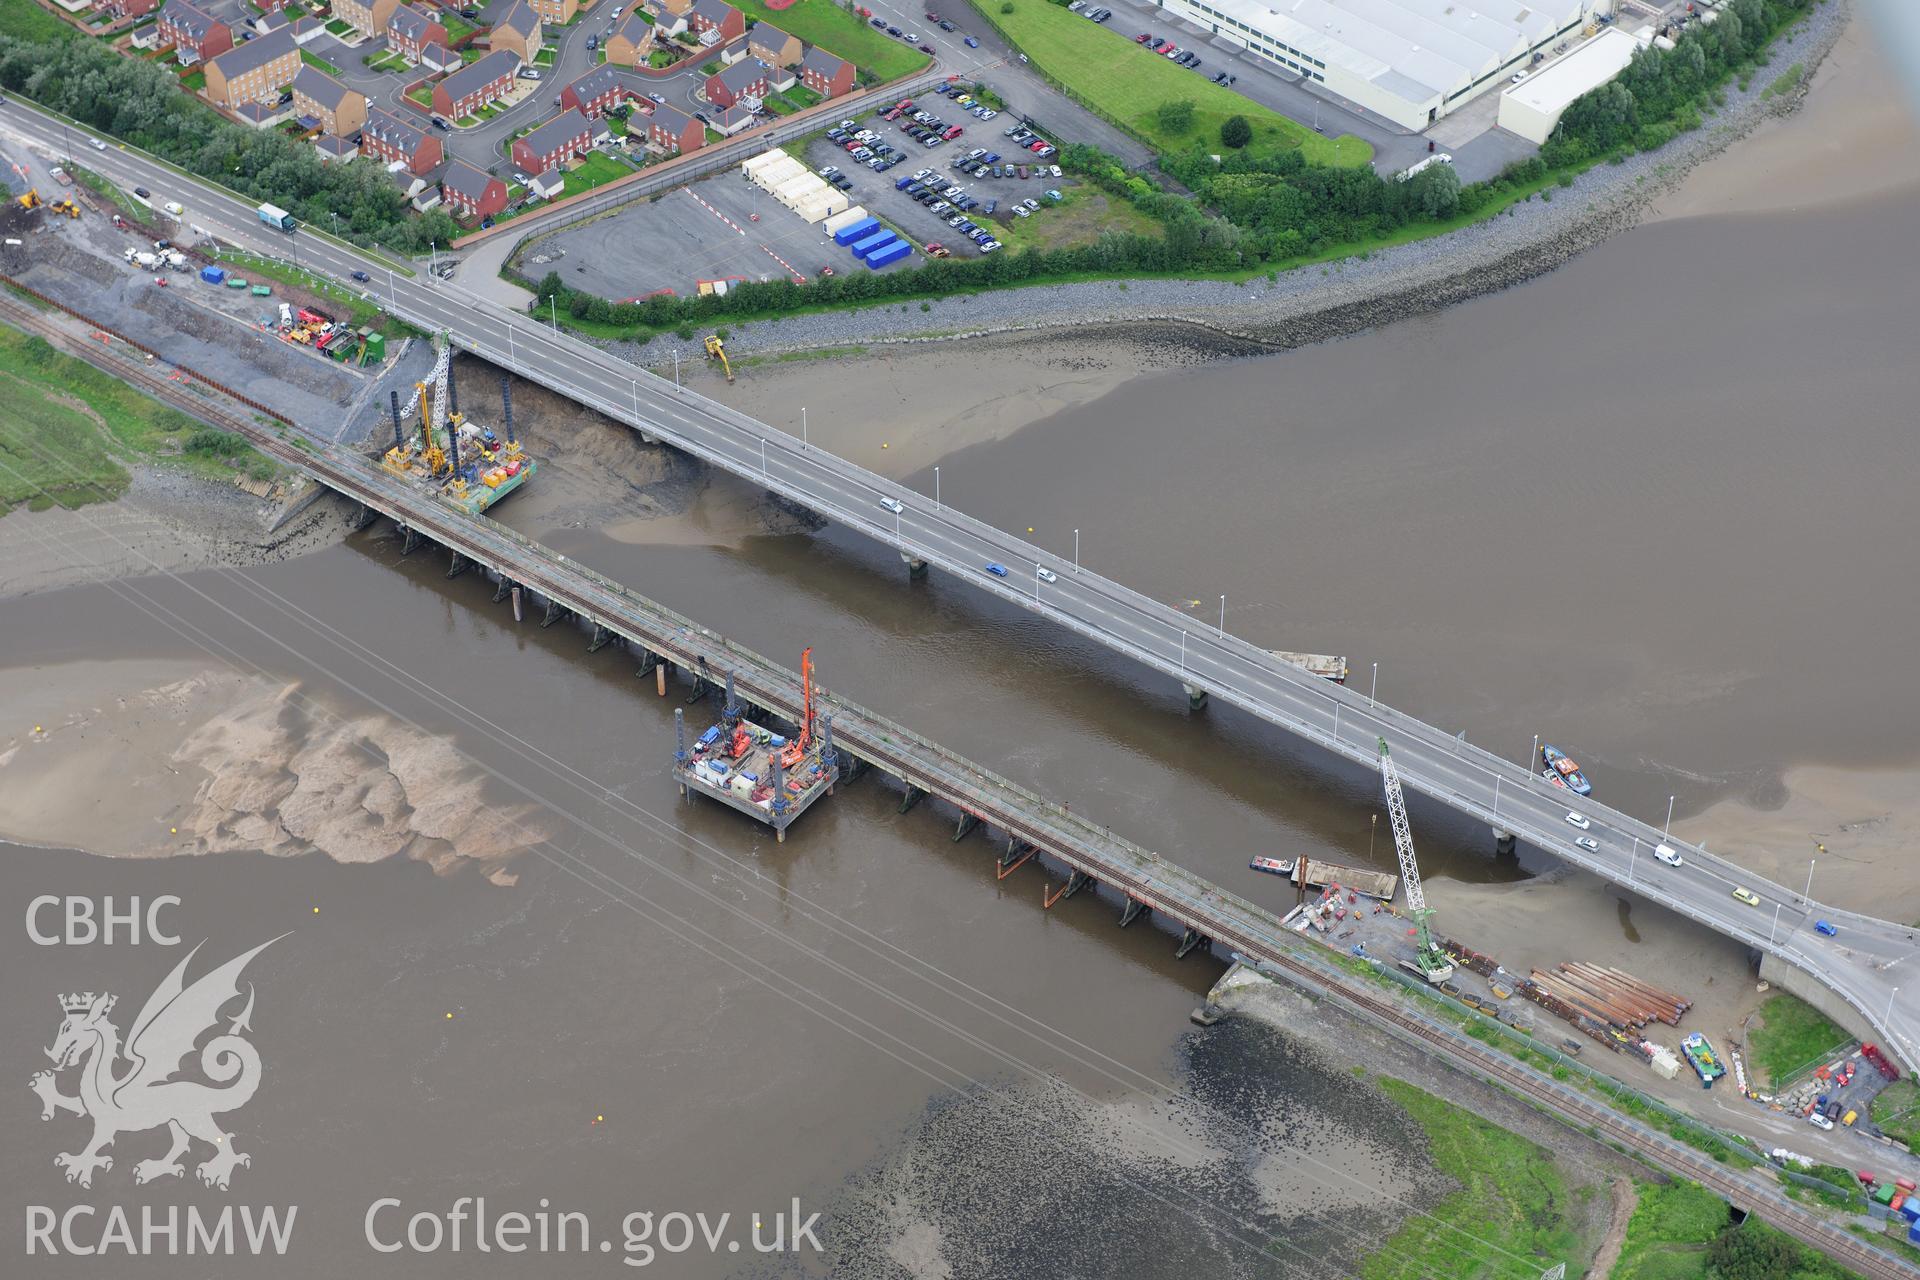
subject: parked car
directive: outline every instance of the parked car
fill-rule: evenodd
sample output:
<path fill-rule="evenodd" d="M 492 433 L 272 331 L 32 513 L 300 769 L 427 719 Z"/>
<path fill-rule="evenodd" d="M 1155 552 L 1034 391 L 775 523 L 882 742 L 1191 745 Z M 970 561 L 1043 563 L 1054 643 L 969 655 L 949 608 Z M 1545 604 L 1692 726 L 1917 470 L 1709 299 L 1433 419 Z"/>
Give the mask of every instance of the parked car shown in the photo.
<path fill-rule="evenodd" d="M 884 20 L 876 17 L 869 19 L 871 25 L 877 28 L 886 29 L 886 24 Z"/>
<path fill-rule="evenodd" d="M 1807 1118 L 1809 1123 L 1815 1127 L 1825 1130 L 1830 1130 L 1834 1127 L 1833 1122 L 1820 1112 L 1813 1112 Z"/>
<path fill-rule="evenodd" d="M 1040 207 L 1038 200 L 1031 198 L 1027 198 L 1020 203 L 1030 211 L 1037 211 Z"/>
<path fill-rule="evenodd" d="M 589 35 L 587 43 L 587 48 L 590 53 L 598 48 L 599 39 L 598 35 Z"/>

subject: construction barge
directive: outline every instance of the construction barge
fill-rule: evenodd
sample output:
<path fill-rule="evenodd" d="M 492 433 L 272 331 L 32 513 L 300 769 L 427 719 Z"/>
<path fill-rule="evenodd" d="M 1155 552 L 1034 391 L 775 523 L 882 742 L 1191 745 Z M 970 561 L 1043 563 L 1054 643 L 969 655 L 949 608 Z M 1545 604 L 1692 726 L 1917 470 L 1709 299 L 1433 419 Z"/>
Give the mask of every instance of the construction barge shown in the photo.
<path fill-rule="evenodd" d="M 673 772 L 684 796 L 705 795 L 772 827 L 782 843 L 788 826 L 819 799 L 831 793 L 840 773 L 828 720 L 815 735 L 816 717 L 810 648 L 803 651 L 801 666 L 803 702 L 801 724 L 792 736 L 749 718 L 736 695 L 733 670 L 726 672 L 723 717 L 688 747 L 683 711 L 675 712 L 676 747 Z"/>
<path fill-rule="evenodd" d="M 1250 869 L 1288 879 L 1298 887 L 1338 888 L 1383 901 L 1392 901 L 1398 888 L 1400 878 L 1392 874 L 1342 865 L 1315 859 L 1276 859 L 1268 857 L 1250 858 Z"/>
<path fill-rule="evenodd" d="M 501 375 L 504 441 L 490 428 L 460 414 L 448 347 L 444 334 L 437 341 L 436 365 L 426 380 L 416 384 L 419 427 L 417 442 L 406 434 L 398 392 L 389 393 L 395 441 L 382 457 L 382 466 L 392 474 L 422 485 L 467 516 L 479 516 L 537 474 L 538 462 L 523 451 L 514 432 L 509 377 Z"/>

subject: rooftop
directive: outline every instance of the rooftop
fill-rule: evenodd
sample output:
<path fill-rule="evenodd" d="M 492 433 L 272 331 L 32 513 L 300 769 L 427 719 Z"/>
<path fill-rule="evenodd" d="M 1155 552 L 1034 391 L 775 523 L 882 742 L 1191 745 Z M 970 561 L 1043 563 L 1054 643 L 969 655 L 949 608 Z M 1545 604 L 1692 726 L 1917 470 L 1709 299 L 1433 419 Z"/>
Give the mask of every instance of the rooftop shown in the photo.
<path fill-rule="evenodd" d="M 493 52 L 449 75 L 440 83 L 454 103 L 504 78 L 513 77 L 520 64 L 520 57 L 511 50 L 501 49 Z"/>
<path fill-rule="evenodd" d="M 329 110 L 337 110 L 348 94 L 355 92 L 315 68 L 303 65 L 293 80 L 292 88 L 296 94 L 304 97 Z"/>
<path fill-rule="evenodd" d="M 283 28 L 270 34 L 258 36 L 227 51 L 212 59 L 209 65 L 216 68 L 230 80 L 267 65 L 282 57 L 297 54 L 297 46 L 290 32 Z"/>
<path fill-rule="evenodd" d="M 466 162 L 455 160 L 448 165 L 442 177 L 442 186 L 476 201 L 482 198 L 490 185 L 499 179 Z"/>
<path fill-rule="evenodd" d="M 570 109 L 540 126 L 522 139 L 536 155 L 545 155 L 558 150 L 567 143 L 583 134 L 591 135 L 595 126 L 579 109 Z"/>

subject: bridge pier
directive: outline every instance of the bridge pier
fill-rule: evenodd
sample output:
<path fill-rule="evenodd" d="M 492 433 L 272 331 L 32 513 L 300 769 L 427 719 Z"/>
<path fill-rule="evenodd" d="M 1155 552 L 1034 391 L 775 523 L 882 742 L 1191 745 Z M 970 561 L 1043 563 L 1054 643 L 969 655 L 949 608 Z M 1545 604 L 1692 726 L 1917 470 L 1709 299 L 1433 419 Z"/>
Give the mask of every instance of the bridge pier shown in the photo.
<path fill-rule="evenodd" d="M 1204 946 L 1210 946 L 1210 939 L 1189 925 L 1184 931 L 1176 951 L 1176 959 L 1183 959 L 1195 949 Z"/>
<path fill-rule="evenodd" d="M 1496 856 L 1502 858 L 1512 858 L 1516 856 L 1517 844 L 1517 838 L 1513 833 L 1495 829 L 1494 831 Z"/>
<path fill-rule="evenodd" d="M 544 615 L 540 624 L 543 629 L 550 627 L 569 614 L 569 610 L 557 601 L 549 598 L 546 604 Z"/>
<path fill-rule="evenodd" d="M 353 515 L 349 517 L 349 530 L 354 531 L 359 531 L 364 529 L 374 521 L 379 513 L 363 502 L 357 504 L 357 508 Z"/>
<path fill-rule="evenodd" d="M 900 559 L 908 566 L 910 581 L 920 581 L 926 578 L 929 566 L 925 560 L 914 558 L 903 552 Z"/>
<path fill-rule="evenodd" d="M 926 795 L 925 791 L 909 783 L 898 811 L 903 814 L 909 811 Z"/>
<path fill-rule="evenodd" d="M 952 838 L 953 842 L 958 843 L 980 825 L 981 819 L 972 813 L 963 811 L 957 823 L 955 832 Z"/>
<path fill-rule="evenodd" d="M 1198 712 L 1204 710 L 1208 703 L 1208 692 L 1203 688 L 1190 684 L 1184 684 L 1183 687 L 1188 697 L 1190 712 Z"/>
<path fill-rule="evenodd" d="M 1119 920 L 1119 927 L 1125 928 L 1150 911 L 1148 903 L 1128 895 L 1125 906 Z"/>
<path fill-rule="evenodd" d="M 1038 854 L 1036 846 L 1009 836 L 1008 848 L 999 859 L 996 876 L 1001 881 Z"/>
<path fill-rule="evenodd" d="M 1065 885 L 1058 891 L 1048 894 L 1043 890 L 1043 909 L 1049 909 L 1063 899 L 1068 898 L 1094 883 L 1093 878 L 1078 870 L 1070 870 L 1070 875 Z"/>
<path fill-rule="evenodd" d="M 698 702 L 708 694 L 712 687 L 711 683 L 702 675 L 695 673 L 692 690 L 687 699 L 687 704 L 691 705 Z"/>
<path fill-rule="evenodd" d="M 640 661 L 636 673 L 638 677 L 643 678 L 650 674 L 661 663 L 661 659 L 650 650 L 644 647 L 639 648 Z"/>
<path fill-rule="evenodd" d="M 456 550 L 451 552 L 451 564 L 445 576 L 449 579 L 456 578 L 472 567 L 472 562 Z"/>
<path fill-rule="evenodd" d="M 505 574 L 501 574 L 496 583 L 496 587 L 492 597 L 492 603 L 498 603 L 507 598 L 514 589 L 515 584 Z"/>
<path fill-rule="evenodd" d="M 593 625 L 592 639 L 587 650 L 589 654 L 597 652 L 616 639 L 616 635 L 603 625 L 596 621 Z"/>
<path fill-rule="evenodd" d="M 423 540 L 422 536 L 410 526 L 403 523 L 397 527 L 402 537 L 401 555 L 410 555 L 420 544 Z"/>

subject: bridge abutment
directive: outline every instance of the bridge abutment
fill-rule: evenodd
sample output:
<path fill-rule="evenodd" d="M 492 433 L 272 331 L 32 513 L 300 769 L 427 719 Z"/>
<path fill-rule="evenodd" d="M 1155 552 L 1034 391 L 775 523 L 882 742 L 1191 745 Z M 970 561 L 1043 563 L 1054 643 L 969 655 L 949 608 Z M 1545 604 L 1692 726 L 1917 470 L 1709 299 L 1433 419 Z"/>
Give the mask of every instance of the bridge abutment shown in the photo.
<path fill-rule="evenodd" d="M 1882 1041 L 1882 1037 L 1868 1023 L 1864 1016 L 1830 988 L 1791 962 L 1763 952 L 1759 968 L 1759 978 L 1804 1001 L 1853 1036 L 1865 1042 Z M 1895 1045 L 1883 1042 L 1883 1046 L 1898 1059 L 1907 1056 L 1898 1053 Z M 1909 1069 L 1916 1065 L 1907 1061 Z"/>

